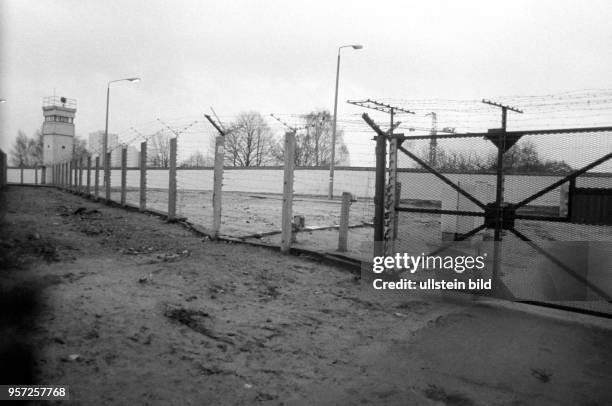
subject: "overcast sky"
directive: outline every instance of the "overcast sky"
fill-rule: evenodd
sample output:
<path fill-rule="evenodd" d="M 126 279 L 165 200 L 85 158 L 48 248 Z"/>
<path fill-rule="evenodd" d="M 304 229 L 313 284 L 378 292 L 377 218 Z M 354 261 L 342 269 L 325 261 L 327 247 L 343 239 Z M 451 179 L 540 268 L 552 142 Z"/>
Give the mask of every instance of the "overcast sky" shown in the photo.
<path fill-rule="evenodd" d="M 0 149 L 9 150 L 18 129 L 30 135 L 42 125 L 41 98 L 54 94 L 77 99 L 76 132 L 82 136 L 104 128 L 106 85 L 109 80 L 140 75 L 142 82 L 112 84 L 110 132 L 120 132 L 131 126 L 142 128 L 157 117 L 170 120 L 182 117 L 199 117 L 212 106 L 224 118 L 246 110 L 283 114 L 301 114 L 321 107 L 332 111 L 337 47 L 346 44 L 363 44 L 363 50 L 342 50 L 339 115 L 344 116 L 357 111 L 343 100 L 366 98 L 480 98 L 501 95 L 531 95 L 555 93 L 578 89 L 612 89 L 612 1 L 593 1 L 319 1 L 55 0 L 1 0 L 0 5 L 0 97 L 9 101 L 0 105 Z"/>

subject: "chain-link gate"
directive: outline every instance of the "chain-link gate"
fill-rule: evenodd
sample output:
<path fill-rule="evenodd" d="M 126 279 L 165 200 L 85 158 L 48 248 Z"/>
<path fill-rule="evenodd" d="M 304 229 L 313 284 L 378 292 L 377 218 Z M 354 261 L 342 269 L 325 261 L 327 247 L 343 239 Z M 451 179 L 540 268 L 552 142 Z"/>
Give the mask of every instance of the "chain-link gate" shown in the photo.
<path fill-rule="evenodd" d="M 463 241 L 480 240 L 491 249 L 491 276 L 494 288 L 490 293 L 494 297 L 534 302 L 607 315 L 612 314 L 610 266 L 612 233 L 612 171 L 609 164 L 612 157 L 612 127 L 598 127 L 518 131 L 506 131 L 507 111 L 520 111 L 505 105 L 488 102 L 502 110 L 502 127 L 479 133 L 450 133 L 416 136 L 406 136 L 382 130 L 364 113 L 363 118 L 377 133 L 377 155 L 381 157 L 381 138 L 389 145 L 388 159 L 381 165 L 386 171 L 383 201 L 377 188 L 377 203 L 383 202 L 384 215 L 376 221 L 381 223 L 382 243 L 379 254 L 390 255 L 399 252 L 411 252 L 431 256 L 439 254 Z M 535 145 L 548 145 L 548 151 L 558 147 L 579 158 L 580 167 L 573 167 L 560 160 L 536 160 Z M 450 153 L 459 144 L 466 152 L 462 154 Z M 416 167 L 409 168 L 403 161 L 416 162 Z"/>

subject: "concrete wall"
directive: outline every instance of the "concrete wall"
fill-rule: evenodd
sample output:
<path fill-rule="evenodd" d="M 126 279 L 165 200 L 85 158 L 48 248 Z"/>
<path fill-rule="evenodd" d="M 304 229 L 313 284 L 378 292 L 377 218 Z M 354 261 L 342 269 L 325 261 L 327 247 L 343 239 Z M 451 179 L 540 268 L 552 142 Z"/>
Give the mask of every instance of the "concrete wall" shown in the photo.
<path fill-rule="evenodd" d="M 240 191 L 256 193 L 282 193 L 283 183 L 283 169 L 238 169 L 226 168 L 224 172 L 223 190 L 228 191 Z M 453 196 L 456 203 L 456 192 L 433 175 L 425 172 L 400 172 L 398 178 L 402 185 L 401 199 L 409 199 L 443 201 L 448 200 L 448 196 Z M 370 198 L 374 197 L 375 173 L 373 168 L 369 169 L 339 169 L 335 171 L 335 195 L 340 196 L 342 192 L 349 192 L 360 198 Z M 506 175 L 506 202 L 517 202 L 527 197 L 562 178 L 561 176 L 544 176 Z M 327 196 L 329 171 L 322 169 L 296 169 L 294 190 L 296 194 L 301 194 Z M 212 190 L 213 182 L 213 169 L 182 169 L 178 168 L 177 173 L 177 184 L 179 189 L 202 190 Z M 484 190 L 495 186 L 495 175 L 481 174 L 446 174 L 450 179 L 458 183 L 483 185 Z M 150 188 L 166 189 L 168 185 L 168 169 L 147 169 L 147 183 Z M 580 177 L 577 182 L 578 187 L 612 188 L 612 174 L 605 177 Z M 551 192 L 535 200 L 532 205 L 558 206 L 560 200 L 559 187 Z M 128 187 L 137 188 L 139 184 L 139 169 L 129 169 L 127 176 Z M 19 183 L 19 168 L 8 168 L 8 183 Z M 111 174 L 111 186 L 120 186 L 120 169 L 112 169 Z M 24 169 L 24 183 L 34 183 L 34 169 Z M 477 193 L 482 200 L 490 200 L 489 192 L 481 196 Z"/>

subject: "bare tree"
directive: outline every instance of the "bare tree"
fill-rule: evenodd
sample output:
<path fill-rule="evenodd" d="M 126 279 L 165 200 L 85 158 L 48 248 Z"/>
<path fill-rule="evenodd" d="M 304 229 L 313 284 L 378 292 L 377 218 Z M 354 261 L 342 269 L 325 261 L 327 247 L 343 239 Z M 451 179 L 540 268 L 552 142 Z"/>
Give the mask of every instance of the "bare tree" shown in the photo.
<path fill-rule="evenodd" d="M 305 129 L 300 130 L 296 135 L 296 141 L 295 162 L 296 166 L 328 166 L 331 160 L 332 132 L 332 119 L 329 111 L 323 110 L 312 112 L 303 116 L 304 124 Z M 335 165 L 350 165 L 349 151 L 343 140 L 343 131 L 339 129 L 336 133 Z M 280 147 L 277 153 L 282 161 L 283 150 Z"/>
<path fill-rule="evenodd" d="M 214 165 L 214 158 L 209 156 L 205 156 L 201 151 L 195 151 L 186 159 L 181 162 L 180 167 L 209 167 Z"/>
<path fill-rule="evenodd" d="M 571 166 L 564 161 L 554 160 L 548 160 L 541 158 L 537 150 L 537 146 L 530 140 L 522 140 L 510 148 L 504 155 L 504 166 L 507 172 L 537 173 L 560 174 L 565 174 L 569 173 L 573 170 Z M 488 160 L 490 169 L 493 170 L 497 165 L 497 156 L 490 156 Z"/>
<path fill-rule="evenodd" d="M 170 160 L 170 136 L 164 131 L 160 131 L 151 136 L 150 140 L 151 142 L 151 148 L 148 153 L 149 166 L 155 167 L 168 168 Z"/>
<path fill-rule="evenodd" d="M 89 154 L 89 152 L 87 148 L 87 143 L 85 139 L 78 137 L 80 136 L 75 136 L 73 142 L 73 159 L 82 159 L 80 158 L 86 159 Z"/>
<path fill-rule="evenodd" d="M 28 137 L 23 131 L 19 130 L 11 152 L 11 163 L 16 166 L 30 167 L 42 164 L 42 152 L 43 148 L 42 139 L 42 134 L 39 129 L 32 138 Z"/>
<path fill-rule="evenodd" d="M 261 166 L 270 165 L 278 163 L 277 155 L 275 153 L 278 144 L 270 128 L 260 113 L 252 111 L 241 113 L 231 125 L 232 130 L 227 132 L 225 139 L 225 161 L 227 165 L 248 167 L 253 166 Z"/>
<path fill-rule="evenodd" d="M 12 164 L 18 166 L 31 167 L 43 164 L 43 155 L 44 147 L 43 136 L 41 130 L 37 130 L 32 137 L 28 137 L 24 132 L 20 130 L 14 144 L 12 151 Z M 86 141 L 78 136 L 75 136 L 73 140 L 72 159 L 78 159 L 87 157 L 89 153 L 86 146 Z"/>
<path fill-rule="evenodd" d="M 504 170 L 508 173 L 535 173 L 558 174 L 566 174 L 572 171 L 572 167 L 564 161 L 542 159 L 539 155 L 536 145 L 531 140 L 523 140 L 512 146 L 504 155 Z M 437 158 L 435 167 L 440 170 L 457 171 L 482 171 L 486 172 L 495 171 L 497 167 L 497 153 L 491 153 L 487 155 L 480 155 L 473 151 L 459 151 L 447 150 L 439 146 L 435 149 Z M 429 161 L 429 148 L 423 148 L 419 155 L 426 161 Z"/>
<path fill-rule="evenodd" d="M 29 166 L 30 157 L 29 144 L 29 139 L 23 131 L 19 130 L 15 142 L 11 151 L 11 161 L 13 165 L 18 166 Z"/>
<path fill-rule="evenodd" d="M 43 161 L 43 153 L 44 147 L 42 131 L 39 129 L 37 129 L 34 134 L 33 138 L 30 142 L 30 151 L 33 162 L 33 164 L 38 165 L 42 165 Z"/>

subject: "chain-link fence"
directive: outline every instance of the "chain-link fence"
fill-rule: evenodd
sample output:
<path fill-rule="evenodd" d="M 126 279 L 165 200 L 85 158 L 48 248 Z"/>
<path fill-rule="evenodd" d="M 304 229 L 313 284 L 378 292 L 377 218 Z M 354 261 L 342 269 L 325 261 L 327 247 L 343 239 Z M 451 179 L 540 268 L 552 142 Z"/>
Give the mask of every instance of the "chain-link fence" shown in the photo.
<path fill-rule="evenodd" d="M 395 223 L 387 223 L 387 254 L 401 252 L 427 256 L 451 252 L 455 255 L 474 255 L 484 252 L 489 254 L 488 273 L 482 274 L 497 281 L 497 288 L 490 293 L 494 296 L 529 301 L 553 302 L 557 304 L 610 313 L 611 279 L 609 274 L 610 242 L 612 238 L 612 128 L 585 119 L 586 124 L 597 124 L 590 126 L 570 126 L 555 128 L 557 123 L 554 119 L 544 128 L 535 128 L 524 125 L 510 130 L 506 128 L 506 115 L 512 108 L 499 104 L 494 105 L 503 109 L 502 128 L 461 132 L 448 127 L 446 131 L 432 131 L 426 135 L 396 137 L 400 142 L 396 178 L 402 190 L 395 195 L 394 211 Z"/>

